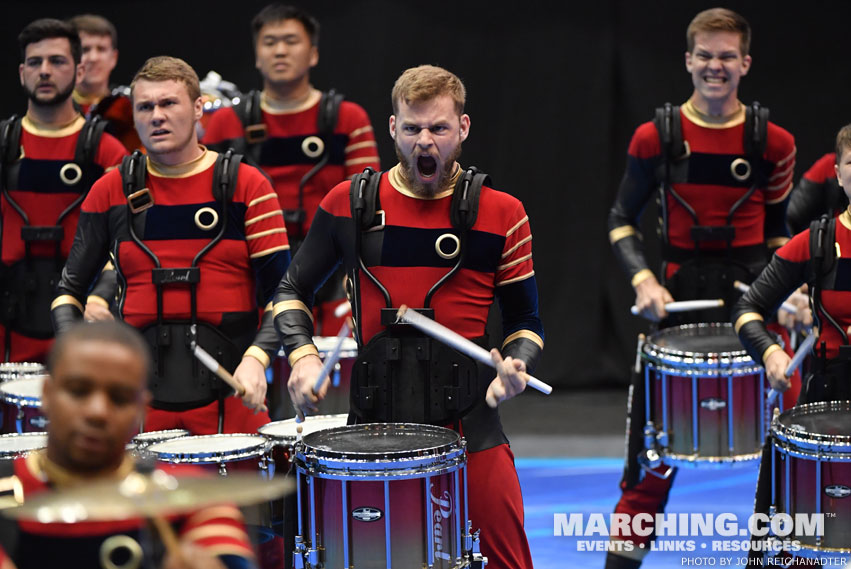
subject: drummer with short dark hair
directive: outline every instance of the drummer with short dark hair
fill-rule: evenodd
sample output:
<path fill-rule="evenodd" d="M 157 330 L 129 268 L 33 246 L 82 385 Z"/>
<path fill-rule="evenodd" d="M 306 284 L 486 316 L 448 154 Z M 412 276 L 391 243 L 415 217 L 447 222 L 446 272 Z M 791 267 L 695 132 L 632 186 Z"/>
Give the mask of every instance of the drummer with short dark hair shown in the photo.
<path fill-rule="evenodd" d="M 48 491 L 74 488 L 88 482 L 120 481 L 134 471 L 134 458 L 124 450 L 143 415 L 151 394 L 147 390 L 148 371 L 151 364 L 148 347 L 139 333 L 128 325 L 113 320 L 89 324 L 77 324 L 57 339 L 48 357 L 49 377 L 45 380 L 42 407 L 49 420 L 47 431 L 47 448 L 9 462 L 0 463 L 0 485 L 4 490 L 19 487 L 14 496 L 20 503 Z M 179 541 L 179 554 L 170 551 L 162 560 L 162 554 L 142 546 L 150 541 L 142 537 L 146 522 L 138 517 L 110 521 L 86 521 L 74 523 L 40 523 L 0 518 L 0 567 L 11 561 L 19 569 L 72 566 L 100 567 L 103 554 L 128 555 L 140 563 L 147 558 L 146 565 L 190 569 L 243 569 L 255 567 L 255 556 L 247 536 L 240 511 L 234 506 L 218 505 L 172 519 Z"/>
<path fill-rule="evenodd" d="M 328 383 L 314 394 L 322 362 L 313 343 L 312 293 L 340 262 L 352 283 L 351 295 L 359 353 L 351 378 L 351 422 L 412 422 L 454 427 L 467 438 L 470 516 L 474 528 L 481 528 L 482 552 L 489 560 L 488 567 L 501 569 L 533 567 L 523 524 L 523 507 L 517 475 L 496 407 L 499 402 L 519 394 L 527 385 L 521 373 L 535 366 L 543 349 L 543 328 L 538 314 L 529 219 L 520 200 L 491 188 L 488 177 L 474 169 L 464 169 L 456 162 L 470 130 L 470 117 L 463 112 L 467 91 L 459 78 L 443 68 L 425 65 L 403 71 L 393 89 L 389 132 L 395 143 L 399 164 L 380 174 L 370 170 L 332 189 L 319 206 L 310 231 L 278 289 L 275 300 L 276 325 L 293 369 L 288 385 L 292 401 L 302 413 L 315 412 L 317 402 L 326 395 Z M 416 308 L 479 345 L 489 345 L 485 332 L 488 312 L 495 296 L 501 303 L 504 336 L 501 351 L 490 352 L 499 372 L 496 380 L 490 367 L 480 369 L 472 359 L 395 321 L 402 304 Z"/>
<path fill-rule="evenodd" d="M 691 97 L 679 107 L 667 104 L 657 109 L 655 119 L 638 126 L 629 145 L 626 170 L 609 216 L 609 238 L 617 259 L 635 290 L 637 310 L 645 317 L 666 326 L 689 323 L 728 321 L 730 305 L 739 297 L 733 281 L 751 282 L 765 265 L 770 251 L 789 240 L 784 211 L 792 185 L 796 153 L 793 135 L 768 120 L 768 110 L 756 104 L 744 105 L 738 98 L 738 85 L 751 69 L 750 26 L 742 16 L 725 8 L 714 8 L 697 13 L 686 30 L 685 66 L 694 87 Z M 643 374 L 633 374 L 627 457 L 621 488 L 623 493 L 614 511 L 633 515 L 663 511 L 673 479 L 643 474 L 636 459 L 643 442 L 641 427 L 646 424 Z M 663 265 L 657 277 L 645 257 L 639 218 L 653 197 L 658 196 Z M 613 541 L 633 541 L 635 548 L 607 554 L 606 569 L 628 569 L 639 567 L 652 535 L 644 538 L 611 536 Z M 726 307 L 673 315 L 668 314 L 665 304 L 675 301 L 724 298 Z"/>

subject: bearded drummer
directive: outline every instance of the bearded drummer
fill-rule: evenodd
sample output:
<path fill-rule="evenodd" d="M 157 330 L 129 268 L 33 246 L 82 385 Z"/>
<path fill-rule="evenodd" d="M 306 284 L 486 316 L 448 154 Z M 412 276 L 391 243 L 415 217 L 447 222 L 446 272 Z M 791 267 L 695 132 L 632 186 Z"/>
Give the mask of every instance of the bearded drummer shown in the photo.
<path fill-rule="evenodd" d="M 272 295 L 290 259 L 283 218 L 273 189 L 261 173 L 229 153 L 218 154 L 198 144 L 195 126 L 204 111 L 197 74 L 185 61 L 163 55 L 147 60 L 131 82 L 135 125 L 148 154 L 135 153 L 94 185 L 82 206 L 81 221 L 52 306 L 53 323 L 59 334 L 82 316 L 82 300 L 103 259 L 109 255 L 121 281 L 120 314 L 124 320 L 142 330 L 150 344 L 155 361 L 150 388 L 153 394 L 146 417 L 145 430 L 187 429 L 193 434 L 252 432 L 270 420 L 266 411 L 253 412 L 263 406 L 266 389 L 265 371 L 279 346 L 272 319 Z M 242 405 L 225 386 L 195 359 L 195 346 L 211 354 L 244 390 Z M 267 309 L 258 323 L 258 295 Z"/>
<path fill-rule="evenodd" d="M 406 70 L 394 84 L 389 128 L 400 162 L 388 171 L 377 174 L 369 169 L 349 182 L 338 184 L 321 202 L 310 231 L 275 294 L 275 323 L 293 370 L 287 383 L 292 401 L 301 414 L 315 412 L 317 402 L 325 396 L 328 383 L 313 393 L 323 364 L 313 343 L 312 294 L 340 262 L 348 273 L 359 352 L 351 380 L 351 423 L 404 422 L 451 426 L 467 439 L 470 517 L 474 528 L 481 528 L 482 553 L 489 559 L 488 567 L 503 569 L 532 568 L 532 563 L 523 524 L 523 504 L 512 455 L 496 409 L 498 403 L 520 393 L 526 386 L 520 372 L 533 369 L 543 349 L 543 329 L 538 314 L 529 220 L 519 199 L 491 188 L 487 175 L 458 165 L 461 148 L 470 131 L 470 117 L 464 113 L 465 87 L 457 76 L 443 68 L 425 65 Z M 485 322 L 495 295 L 501 303 L 504 338 L 500 352 L 491 351 L 499 374 L 494 380 L 492 369 L 481 369 L 468 357 L 395 322 L 400 305 L 415 307 L 463 336 L 485 347 Z"/>
<path fill-rule="evenodd" d="M 824 215 L 778 250 L 768 265 L 736 305 L 732 317 L 741 342 L 754 360 L 763 364 L 769 381 L 776 391 L 789 389 L 789 378 L 785 375 L 791 359 L 766 329 L 765 321 L 775 307 L 792 291 L 804 283 L 808 283 L 818 334 L 810 370 L 803 383 L 798 404 L 851 400 L 851 314 L 848 309 L 851 296 L 851 278 L 843 268 L 847 263 L 846 259 L 851 253 L 851 209 L 846 208 L 837 216 Z M 837 133 L 834 172 L 839 185 L 847 196 L 851 194 L 851 125 L 846 125 Z M 755 504 L 755 512 L 767 512 L 770 502 L 770 445 L 766 444 L 761 465 Z"/>
<path fill-rule="evenodd" d="M 656 110 L 655 120 L 639 125 L 629 145 L 626 170 L 609 216 L 609 238 L 617 259 L 629 277 L 636 294 L 635 304 L 641 315 L 664 326 L 694 322 L 728 321 L 730 307 L 737 297 L 733 281 L 751 282 L 765 265 L 771 251 L 789 240 L 784 216 L 795 164 L 795 143 L 791 134 L 768 120 L 768 109 L 755 104 L 745 106 L 738 98 L 739 81 L 751 70 L 749 23 L 740 15 L 727 9 L 716 8 L 700 12 L 688 26 L 685 65 L 694 85 L 693 95 L 679 107 L 668 104 Z M 643 384 L 635 374 L 632 388 L 628 458 L 621 486 L 623 494 L 614 511 L 629 514 L 662 512 L 674 477 L 642 476 L 635 458 L 642 446 L 640 426 L 645 424 Z M 663 264 L 658 279 L 645 259 L 640 223 L 641 214 L 654 195 L 659 199 Z M 673 316 L 666 313 L 665 304 L 677 300 L 724 298 L 726 307 Z M 638 568 L 648 547 L 607 554 L 606 569 Z"/>
<path fill-rule="evenodd" d="M 119 481 L 134 470 L 133 458 L 124 451 L 150 399 L 147 382 L 150 363 L 149 348 L 137 330 L 120 322 L 107 321 L 90 324 L 78 324 L 56 340 L 47 361 L 49 375 L 44 384 L 42 408 L 49 420 L 46 449 L 0 464 L 0 482 L 4 495 L 17 485 L 16 499 L 21 502 L 50 490 L 69 489 L 87 482 Z M 164 559 L 152 560 L 142 546 L 147 540 L 140 539 L 145 521 L 132 517 L 116 521 L 98 521 L 46 524 L 0 518 L 0 568 L 100 567 L 103 554 L 109 552 L 147 566 L 188 569 L 249 569 L 256 566 L 255 555 L 247 536 L 240 511 L 234 506 L 216 505 L 171 520 L 179 540 L 179 553 L 169 552 Z"/>

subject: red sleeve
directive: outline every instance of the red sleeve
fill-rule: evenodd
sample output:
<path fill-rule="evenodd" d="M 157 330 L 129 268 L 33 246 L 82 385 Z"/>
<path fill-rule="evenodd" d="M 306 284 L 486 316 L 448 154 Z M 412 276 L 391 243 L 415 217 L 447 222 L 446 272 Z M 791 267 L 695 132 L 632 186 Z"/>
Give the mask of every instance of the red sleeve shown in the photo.
<path fill-rule="evenodd" d="M 288 250 L 289 246 L 281 208 L 275 192 L 266 178 L 253 166 L 241 164 L 239 171 L 240 186 L 245 192 L 243 196 L 235 196 L 235 199 L 241 199 L 246 205 L 244 228 L 250 256 L 253 259 L 279 251 Z"/>
<path fill-rule="evenodd" d="M 236 507 L 229 505 L 222 505 L 205 508 L 198 511 L 187 518 L 180 531 L 181 540 L 190 542 L 217 556 L 232 555 L 254 560 L 255 555 L 245 528 L 242 515 Z"/>
<path fill-rule="evenodd" d="M 803 177 L 808 180 L 818 184 L 823 184 L 830 178 L 835 178 L 836 174 L 835 172 L 836 156 L 833 151 L 824 155 L 820 158 L 804 173 Z"/>
<path fill-rule="evenodd" d="M 516 199 L 516 205 L 508 216 L 503 251 L 494 281 L 497 286 L 504 285 L 523 280 L 534 275 L 532 256 L 532 235 L 528 217 L 522 204 Z"/>
<path fill-rule="evenodd" d="M 792 189 L 796 154 L 796 150 L 794 138 L 789 132 L 769 121 L 767 133 L 767 146 L 765 155 L 768 161 L 773 164 L 773 169 L 766 188 L 766 204 L 780 203 L 787 198 Z"/>
<path fill-rule="evenodd" d="M 243 137 L 243 130 L 241 122 L 235 111 L 230 107 L 226 107 L 213 112 L 210 117 L 201 142 L 204 144 L 215 144 L 223 141 Z"/>
<path fill-rule="evenodd" d="M 657 156 L 661 154 L 661 147 L 657 130 L 652 120 L 640 125 L 634 133 L 629 145 L 628 150 L 628 155 L 641 159 L 648 159 Z"/>
<path fill-rule="evenodd" d="M 350 178 L 354 175 L 361 172 L 367 167 L 372 167 L 376 172 L 380 170 L 379 158 L 373 129 L 366 111 L 361 107 L 353 102 L 343 101 L 340 108 L 338 124 L 338 130 L 342 129 L 349 138 L 345 150 L 345 159 L 346 177 Z"/>
<path fill-rule="evenodd" d="M 124 156 L 129 155 L 126 149 L 120 141 L 110 134 L 105 132 L 102 136 L 95 161 L 106 170 L 116 167 L 120 164 Z"/>
<path fill-rule="evenodd" d="M 781 258 L 788 261 L 797 263 L 809 261 L 810 255 L 809 247 L 810 235 L 810 229 L 806 230 L 796 235 L 784 245 L 775 252 Z"/>
<path fill-rule="evenodd" d="M 106 213 L 115 202 L 118 197 L 117 192 L 123 200 L 123 194 L 121 188 L 121 175 L 119 169 L 115 168 L 106 173 L 93 184 L 84 201 L 81 207 L 81 212 L 92 213 Z"/>

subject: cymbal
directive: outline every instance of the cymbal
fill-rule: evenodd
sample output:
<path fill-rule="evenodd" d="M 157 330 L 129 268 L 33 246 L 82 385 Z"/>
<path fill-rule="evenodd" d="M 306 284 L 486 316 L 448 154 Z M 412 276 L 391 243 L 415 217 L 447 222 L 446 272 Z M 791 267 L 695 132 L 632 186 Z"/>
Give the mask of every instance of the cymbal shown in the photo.
<path fill-rule="evenodd" d="M 121 481 L 98 482 L 68 489 L 37 494 L 18 507 L 3 510 L 2 514 L 13 518 L 44 523 L 74 523 L 82 521 L 113 521 L 133 518 L 177 515 L 213 505 L 225 503 L 240 506 L 259 503 L 281 497 L 294 491 L 295 485 L 291 479 L 275 478 L 266 481 L 254 473 L 234 473 L 227 476 L 187 476 L 175 477 L 162 470 L 156 470 L 150 474 L 132 473 Z"/>

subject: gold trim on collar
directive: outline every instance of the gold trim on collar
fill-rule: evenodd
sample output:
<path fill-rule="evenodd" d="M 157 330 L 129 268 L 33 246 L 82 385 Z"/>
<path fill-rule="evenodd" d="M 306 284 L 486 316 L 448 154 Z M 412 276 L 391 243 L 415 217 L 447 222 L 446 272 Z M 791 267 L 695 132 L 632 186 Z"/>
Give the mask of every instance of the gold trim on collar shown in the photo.
<path fill-rule="evenodd" d="M 301 101 L 284 101 L 271 97 L 265 90 L 261 92 L 260 101 L 261 110 L 267 113 L 276 115 L 291 114 L 302 112 L 318 104 L 321 98 L 322 94 L 318 89 L 312 88 L 307 98 Z"/>
<path fill-rule="evenodd" d="M 455 186 L 462 172 L 462 168 L 456 163 L 454 172 L 449 182 L 449 188 L 433 196 L 429 197 L 422 196 L 415 193 L 410 189 L 404 176 L 400 164 L 396 165 L 388 171 L 388 179 L 392 187 L 401 194 L 415 199 L 426 200 L 437 200 L 452 195 Z"/>
<path fill-rule="evenodd" d="M 91 482 L 93 478 L 88 476 L 78 475 L 52 462 L 47 456 L 46 448 L 27 455 L 26 463 L 31 473 L 42 480 L 52 484 L 57 488 L 74 486 Z M 129 454 L 125 454 L 121 464 L 113 471 L 97 479 L 111 479 L 120 480 L 126 478 L 134 469 L 134 459 Z"/>
<path fill-rule="evenodd" d="M 851 230 L 851 206 L 850 206 L 839 215 L 839 220 L 845 228 Z"/>
<path fill-rule="evenodd" d="M 95 104 L 99 102 L 103 99 L 103 95 L 89 95 L 87 96 L 80 93 L 75 89 L 72 94 L 73 101 L 80 105 L 91 105 Z"/>
<path fill-rule="evenodd" d="M 719 117 L 706 114 L 698 110 L 690 98 L 680 107 L 686 118 L 695 124 L 702 127 L 716 129 L 730 128 L 744 123 L 745 119 L 745 106 L 740 102 L 738 102 L 738 109 L 729 115 Z"/>
<path fill-rule="evenodd" d="M 184 178 L 192 176 L 202 172 L 213 166 L 219 153 L 208 149 L 202 145 L 198 145 L 202 150 L 202 154 L 197 158 L 188 162 L 172 166 L 169 166 L 156 163 L 149 157 L 147 161 L 147 169 L 149 174 L 166 178 Z"/>
<path fill-rule="evenodd" d="M 47 125 L 36 121 L 27 114 L 22 119 L 21 123 L 23 129 L 32 134 L 48 138 L 60 138 L 72 135 L 80 131 L 85 123 L 85 119 L 78 113 L 71 122 L 58 126 Z"/>

